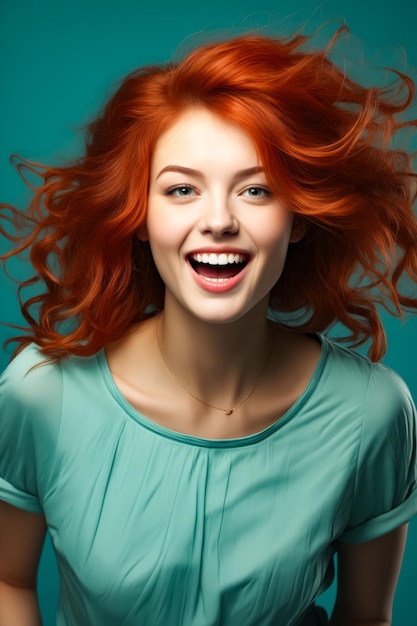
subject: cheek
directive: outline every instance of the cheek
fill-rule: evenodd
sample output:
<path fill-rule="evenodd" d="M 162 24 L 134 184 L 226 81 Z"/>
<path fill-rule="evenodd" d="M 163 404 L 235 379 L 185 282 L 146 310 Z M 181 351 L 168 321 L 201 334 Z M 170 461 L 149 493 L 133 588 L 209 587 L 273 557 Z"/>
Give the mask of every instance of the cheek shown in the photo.
<path fill-rule="evenodd" d="M 180 247 L 187 234 L 189 228 L 185 213 L 172 211 L 172 207 L 168 210 L 159 209 L 151 207 L 148 211 L 146 223 L 146 227 L 149 241 L 152 246 L 167 250 Z"/>
<path fill-rule="evenodd" d="M 293 218 L 291 213 L 276 213 L 268 219 L 263 220 L 257 224 L 255 236 L 260 248 L 269 253 L 274 253 L 279 257 L 285 255 L 290 240 Z"/>

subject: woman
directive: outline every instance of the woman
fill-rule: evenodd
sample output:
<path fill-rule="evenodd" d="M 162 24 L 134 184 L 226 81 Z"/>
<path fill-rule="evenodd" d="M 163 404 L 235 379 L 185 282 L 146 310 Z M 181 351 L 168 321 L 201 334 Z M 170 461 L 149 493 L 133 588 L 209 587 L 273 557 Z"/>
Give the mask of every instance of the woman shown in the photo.
<path fill-rule="evenodd" d="M 0 527 L 0 624 L 32 625 L 40 623 L 35 590 L 36 572 L 46 528 L 50 531 L 61 575 L 57 625 L 309 625 L 328 622 L 315 600 L 332 582 L 334 554 L 338 559 L 338 593 L 330 625 L 388 624 L 405 541 L 407 521 L 417 512 L 415 409 L 407 389 L 397 375 L 378 362 L 385 352 L 385 337 L 376 306 L 383 299 L 397 311 L 417 308 L 417 300 L 400 289 L 400 279 L 408 276 L 417 283 L 417 221 L 412 211 L 415 189 L 410 156 L 390 143 L 405 125 L 397 119 L 412 101 L 413 84 L 402 75 L 391 89 L 366 88 L 348 79 L 320 52 L 305 51 L 306 37 L 279 40 L 251 34 L 198 48 L 177 65 L 144 68 L 127 77 L 90 129 L 84 157 L 62 169 L 20 163 L 43 178 L 26 215 L 27 229 L 13 237 L 15 253 L 29 248 L 36 278 L 46 289 L 21 305 L 30 326 L 1 382 Z M 322 333 L 337 320 L 347 327 L 352 345 L 370 342 L 370 361 L 326 338 Z"/>

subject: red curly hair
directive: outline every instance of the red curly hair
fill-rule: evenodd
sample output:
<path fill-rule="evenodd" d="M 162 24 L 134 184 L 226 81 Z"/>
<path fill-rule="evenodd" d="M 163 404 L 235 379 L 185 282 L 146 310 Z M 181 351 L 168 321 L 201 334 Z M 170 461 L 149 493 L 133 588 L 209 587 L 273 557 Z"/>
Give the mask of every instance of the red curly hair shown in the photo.
<path fill-rule="evenodd" d="M 88 128 L 85 155 L 67 167 L 47 167 L 18 160 L 17 167 L 25 181 L 28 170 L 43 179 L 25 213 L 3 204 L 1 216 L 14 224 L 14 235 L 1 228 L 2 234 L 15 242 L 13 251 L 3 256 L 3 260 L 28 249 L 35 276 L 23 282 L 19 288 L 39 283 L 46 287 L 42 293 L 21 301 L 22 312 L 30 328 L 24 335 L 10 339 L 18 342 L 18 351 L 32 340 L 52 359 L 72 354 L 90 356 L 149 314 L 149 308 L 162 309 L 164 286 L 153 263 L 149 245 L 136 236 L 146 217 L 148 184 L 151 156 L 157 139 L 187 107 L 203 106 L 246 131 L 256 146 L 272 190 L 284 196 L 296 218 L 305 222 L 306 235 L 300 243 L 291 245 L 283 274 L 270 295 L 271 309 L 289 315 L 301 332 L 322 332 L 338 321 L 345 325 L 354 346 L 371 340 L 370 357 L 376 361 L 384 355 L 386 341 L 377 306 L 380 302 L 400 316 L 403 309 L 417 309 L 417 299 L 400 291 L 400 278 L 408 276 L 417 283 L 417 221 L 412 209 L 417 190 L 410 154 L 392 142 L 406 126 L 416 127 L 416 121 L 404 122 L 400 117 L 413 100 L 414 86 L 410 78 L 397 72 L 395 81 L 386 88 L 366 87 L 351 80 L 328 59 L 329 47 L 322 51 L 304 50 L 308 37 L 298 35 L 281 40 L 253 33 L 199 47 L 179 63 L 138 69 L 124 80 L 99 117 Z"/>

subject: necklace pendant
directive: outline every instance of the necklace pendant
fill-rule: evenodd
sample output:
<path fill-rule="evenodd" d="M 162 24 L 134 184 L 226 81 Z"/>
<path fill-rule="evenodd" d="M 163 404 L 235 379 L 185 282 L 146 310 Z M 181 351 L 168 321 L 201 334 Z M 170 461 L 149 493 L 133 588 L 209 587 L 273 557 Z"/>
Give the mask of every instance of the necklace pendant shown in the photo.
<path fill-rule="evenodd" d="M 225 415 L 231 415 L 233 413 L 233 409 L 228 409 L 230 410 L 225 410 Z"/>

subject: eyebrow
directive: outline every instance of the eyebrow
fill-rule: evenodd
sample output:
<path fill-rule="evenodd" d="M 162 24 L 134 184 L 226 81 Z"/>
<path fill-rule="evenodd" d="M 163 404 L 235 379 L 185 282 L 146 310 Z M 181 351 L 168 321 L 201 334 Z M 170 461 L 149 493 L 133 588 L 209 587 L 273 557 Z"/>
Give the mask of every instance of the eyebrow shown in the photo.
<path fill-rule="evenodd" d="M 198 170 L 195 169 L 177 165 L 168 165 L 161 170 L 158 174 L 156 178 L 157 179 L 163 174 L 167 172 L 175 172 L 183 174 L 192 176 L 200 179 L 204 178 L 204 174 Z M 264 168 L 261 166 L 257 166 L 241 170 L 236 173 L 235 178 L 237 180 L 246 178 L 255 174 L 264 172 Z"/>

